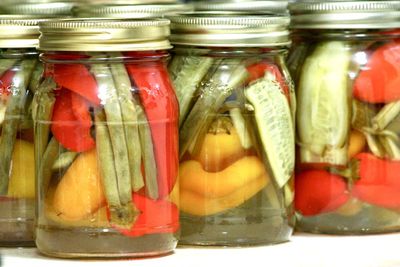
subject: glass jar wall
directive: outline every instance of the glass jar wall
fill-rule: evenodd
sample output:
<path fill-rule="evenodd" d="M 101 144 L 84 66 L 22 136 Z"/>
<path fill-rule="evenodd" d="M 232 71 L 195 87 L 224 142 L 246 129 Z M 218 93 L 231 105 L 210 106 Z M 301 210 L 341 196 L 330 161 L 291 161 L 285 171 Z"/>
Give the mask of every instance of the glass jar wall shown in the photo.
<path fill-rule="evenodd" d="M 379 233 L 400 230 L 400 190 L 398 175 L 400 170 L 399 115 L 400 88 L 397 84 L 400 79 L 400 61 L 397 54 L 400 50 L 399 33 L 395 28 L 400 26 L 394 18 L 400 18 L 398 3 L 386 1 L 374 2 L 361 1 L 344 3 L 308 4 L 293 4 L 293 26 L 297 29 L 294 35 L 294 43 L 288 63 L 296 83 L 297 105 L 297 161 L 295 190 L 296 194 L 297 225 L 300 230 L 319 233 L 346 234 Z M 359 20 L 347 21 L 335 21 L 324 12 L 333 13 L 338 10 L 349 18 L 357 12 Z M 313 9 L 315 13 L 311 15 L 304 15 L 303 11 Z"/>
<path fill-rule="evenodd" d="M 267 19 L 256 17 L 207 16 L 199 12 L 187 15 L 172 17 L 172 43 L 176 45 L 169 68 L 180 106 L 180 169 L 179 173 L 181 222 L 181 234 L 180 245 L 214 245 L 241 246 L 282 242 L 288 240 L 293 226 L 293 210 L 294 130 L 294 120 L 295 101 L 292 85 L 284 61 L 288 41 L 285 37 L 272 44 L 258 38 L 254 44 L 240 39 L 238 47 L 222 33 L 223 29 L 229 34 L 238 26 L 268 29 L 274 23 L 285 28 L 286 18 L 271 18 L 271 25 L 267 23 Z M 203 36 L 191 35 L 190 29 L 202 29 Z M 208 30 L 207 25 L 213 25 L 214 32 Z M 239 44 L 240 42 L 246 43 L 251 49 Z M 201 40 L 204 42 L 192 43 Z"/>
<path fill-rule="evenodd" d="M 33 245 L 34 219 L 35 180 L 32 105 L 33 95 L 37 88 L 43 71 L 43 66 L 38 59 L 38 52 L 33 48 L 37 45 L 39 33 L 38 24 L 39 20 L 20 17 L 0 16 L 0 140 L 0 246 L 22 246 Z M 12 26 L 14 31 L 9 31 Z"/>
<path fill-rule="evenodd" d="M 171 46 L 167 40 L 169 22 L 165 20 L 153 21 L 149 20 L 120 22 L 116 21 L 77 21 L 43 23 L 41 29 L 43 33 L 40 48 L 47 51 L 40 56 L 45 65 L 43 80 L 35 97 L 35 148 L 38 171 L 38 212 L 36 245 L 42 253 L 60 257 L 93 257 L 152 256 L 171 252 L 176 247 L 179 222 L 178 200 L 170 201 L 170 194 L 175 185 L 178 169 L 178 104 L 167 72 L 166 61 L 168 54 L 165 50 Z M 80 37 L 90 33 L 93 39 L 93 29 L 100 29 L 96 45 L 73 36 L 67 36 L 69 47 L 54 41 L 53 37 L 66 28 L 81 32 Z M 148 36 L 133 44 L 130 38 L 146 28 Z M 109 38 L 106 42 L 102 37 L 105 29 L 122 39 Z M 96 50 L 99 44 L 104 51 L 81 52 L 76 50 Z M 147 50 L 152 45 L 155 50 Z M 117 32 L 128 34 L 123 36 Z"/>

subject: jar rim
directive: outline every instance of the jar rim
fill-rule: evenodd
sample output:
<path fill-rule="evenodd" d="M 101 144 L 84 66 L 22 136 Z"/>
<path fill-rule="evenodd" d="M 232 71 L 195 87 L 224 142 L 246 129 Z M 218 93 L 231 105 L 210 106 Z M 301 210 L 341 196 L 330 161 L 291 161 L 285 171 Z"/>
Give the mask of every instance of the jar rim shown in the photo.
<path fill-rule="evenodd" d="M 250 0 L 229 2 L 225 1 L 217 0 L 219 1 L 195 1 L 193 4 L 195 10 L 200 11 L 259 11 L 279 13 L 279 14 L 283 13 L 287 13 L 288 1 L 286 0 L 274 0 L 276 1 L 269 0 Z"/>
<path fill-rule="evenodd" d="M 303 1 L 294 2 L 289 4 L 289 8 L 292 18 L 292 22 L 291 27 L 295 29 L 338 29 L 342 28 L 349 29 L 379 29 L 396 28 L 400 27 L 400 1 L 369 1 L 365 0 L 359 1 L 341 1 L 337 0 L 328 2 L 322 1 L 303 0 Z"/>
<path fill-rule="evenodd" d="M 39 40 L 39 50 L 54 51 L 134 51 L 163 50 L 171 48 L 168 38 L 170 34 L 169 24 L 171 23 L 166 19 L 123 19 L 97 18 L 95 19 L 63 19 L 47 21 L 39 24 L 41 34 Z"/>
<path fill-rule="evenodd" d="M 209 46 L 222 47 L 220 46 L 235 47 L 260 47 L 285 46 L 290 44 L 290 40 L 288 28 L 290 21 L 289 15 L 269 15 L 266 13 L 257 13 L 224 11 L 198 11 L 185 13 L 168 17 L 171 21 L 171 43 L 182 45 Z"/>
<path fill-rule="evenodd" d="M 1 6 L 3 11 L 8 14 L 15 14 L 38 15 L 71 15 L 71 11 L 74 5 L 74 2 L 63 2 L 60 1 L 56 2 L 27 3 L 7 4 Z"/>

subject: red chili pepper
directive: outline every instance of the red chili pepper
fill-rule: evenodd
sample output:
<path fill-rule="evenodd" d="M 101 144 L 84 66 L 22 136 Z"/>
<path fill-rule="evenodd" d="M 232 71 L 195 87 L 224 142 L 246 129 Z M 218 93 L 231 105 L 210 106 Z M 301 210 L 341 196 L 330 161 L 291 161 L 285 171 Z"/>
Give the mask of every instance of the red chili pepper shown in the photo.
<path fill-rule="evenodd" d="M 323 170 L 309 170 L 302 172 L 295 177 L 295 209 L 305 216 L 313 216 L 321 213 L 334 211 L 340 207 L 348 201 L 349 197 L 345 180 L 341 177 Z"/>
<path fill-rule="evenodd" d="M 134 224 L 132 228 L 128 230 L 124 229 L 118 229 L 121 233 L 127 236 L 133 237 L 142 236 L 148 234 L 174 233 L 178 231 L 179 227 L 179 211 L 176 205 L 166 200 L 153 200 L 139 194 L 133 193 L 133 200 L 140 213 Z"/>
<path fill-rule="evenodd" d="M 281 88 L 284 94 L 288 97 L 289 97 L 290 92 L 289 87 L 284 77 L 281 72 L 277 66 L 267 62 L 260 62 L 247 66 L 247 70 L 249 73 L 249 77 L 247 81 L 249 83 L 263 77 L 267 71 L 273 74 L 280 85 Z"/>
<path fill-rule="evenodd" d="M 355 157 L 359 163 L 359 167 L 358 171 L 359 179 L 355 182 L 351 193 L 357 198 L 368 203 L 388 208 L 400 208 L 400 181 L 399 177 L 400 167 L 400 162 L 396 161 L 383 160 L 369 153 L 361 153 Z"/>
<path fill-rule="evenodd" d="M 157 168 L 157 175 L 160 198 L 166 197 L 173 189 L 178 173 L 178 146 L 179 142 L 178 135 L 178 103 L 174 93 L 165 64 L 162 62 L 150 62 L 146 64 L 128 64 L 127 69 L 130 76 L 139 89 L 139 94 L 143 108 L 145 111 L 151 130 Z"/>
<path fill-rule="evenodd" d="M 54 71 L 53 76 L 56 82 L 59 86 L 70 90 L 80 95 L 92 103 L 96 105 L 100 105 L 100 100 L 98 96 L 98 88 L 97 83 L 95 79 L 84 64 L 54 64 Z"/>
<path fill-rule="evenodd" d="M 356 98 L 362 101 L 373 103 L 385 103 L 395 101 L 400 99 L 400 42 L 391 42 L 380 47 L 375 51 L 373 52 L 366 65 L 360 72 L 354 83 L 353 93 Z"/>
<path fill-rule="evenodd" d="M 11 92 L 11 88 L 13 80 L 15 73 L 15 71 L 8 70 L 1 76 L 0 81 L 0 96 L 3 95 L 9 95 Z"/>
<path fill-rule="evenodd" d="M 67 149 L 77 152 L 87 151 L 95 147 L 95 142 L 90 133 L 91 121 L 90 115 L 84 99 L 69 90 L 62 89 L 57 92 L 56 100 L 53 112 L 51 130 L 55 138 Z"/>

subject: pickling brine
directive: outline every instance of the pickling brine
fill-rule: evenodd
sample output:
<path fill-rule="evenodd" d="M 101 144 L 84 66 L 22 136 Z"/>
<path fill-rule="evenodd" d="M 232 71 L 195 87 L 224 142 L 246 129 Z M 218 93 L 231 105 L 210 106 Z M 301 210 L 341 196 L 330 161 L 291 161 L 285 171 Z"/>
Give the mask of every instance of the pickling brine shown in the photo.
<path fill-rule="evenodd" d="M 297 167 L 295 187 L 296 195 L 295 202 L 298 218 L 298 228 L 305 231 L 340 234 L 376 233 L 400 230 L 400 184 L 398 174 L 400 170 L 400 141 L 399 137 L 400 109 L 400 61 L 398 54 L 400 47 L 398 31 L 385 29 L 391 23 L 381 24 L 377 23 L 373 28 L 355 20 L 353 26 L 363 29 L 337 29 L 329 19 L 320 14 L 320 19 L 329 30 L 311 29 L 306 32 L 301 30 L 305 25 L 299 22 L 295 43 L 288 62 L 296 82 L 297 104 Z M 334 12 L 344 3 L 334 2 L 326 5 Z M 367 14 L 373 3 L 362 7 Z M 381 5 L 391 5 L 382 1 Z M 382 9 L 383 14 L 390 11 Z M 298 6 L 294 5 L 294 13 Z"/>
<path fill-rule="evenodd" d="M 179 189 L 181 217 L 181 235 L 180 244 L 188 245 L 225 245 L 232 246 L 274 243 L 286 241 L 291 234 L 292 219 L 294 156 L 294 123 L 295 99 L 293 89 L 284 62 L 284 51 L 270 50 L 258 48 L 218 48 L 204 49 L 181 45 L 176 45 L 169 68 L 180 106 L 180 148 Z M 172 19 L 172 27 L 178 28 L 186 18 L 178 17 Z M 207 17 L 210 22 L 219 18 Z M 199 17 L 193 14 L 194 22 Z M 180 38 L 177 32 L 173 37 Z"/>
<path fill-rule="evenodd" d="M 46 51 L 41 58 L 45 64 L 45 71 L 34 101 L 36 167 L 39 186 L 38 199 L 37 246 L 42 253 L 59 257 L 117 257 L 128 256 L 141 257 L 169 253 L 176 246 L 179 227 L 179 213 L 176 199 L 174 203 L 169 198 L 178 175 L 178 104 L 167 72 L 166 61 L 168 54 L 162 47 L 168 47 L 168 42 L 158 46 L 160 50 L 148 51 L 121 51 L 81 52 L 77 51 L 63 52 Z M 94 27 L 117 31 L 122 28 L 131 33 L 146 26 L 154 27 L 162 31 L 169 25 L 167 20 L 153 21 L 149 20 L 137 22 L 92 21 Z M 78 28 L 83 35 L 93 28 L 77 20 L 43 25 L 44 38 L 52 35 L 54 30 Z M 56 50 L 57 46 L 46 39 L 40 43 L 44 47 L 49 46 Z M 157 38 L 165 37 L 157 32 Z M 129 42 L 123 50 L 130 48 Z M 71 36 L 71 41 L 79 41 Z M 146 38 L 156 38 L 150 35 Z M 72 48 L 62 47 L 67 50 Z"/>

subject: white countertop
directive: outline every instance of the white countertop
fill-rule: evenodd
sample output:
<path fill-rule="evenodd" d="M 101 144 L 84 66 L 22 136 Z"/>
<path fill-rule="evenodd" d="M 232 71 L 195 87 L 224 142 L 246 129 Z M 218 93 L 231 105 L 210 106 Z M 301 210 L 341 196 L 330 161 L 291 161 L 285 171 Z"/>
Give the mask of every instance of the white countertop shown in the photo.
<path fill-rule="evenodd" d="M 247 248 L 177 248 L 173 254 L 158 258 L 131 260 L 65 260 L 49 258 L 40 255 L 35 248 L 0 248 L 1 259 L 0 266 L 5 267 L 15 266 L 22 267 L 38 267 L 53 266 L 57 267 L 72 266 L 105 266 L 109 267 L 128 266 L 144 267 L 148 266 L 195 267 L 213 267 L 217 264 L 226 267 L 235 266 L 252 267 L 256 266 L 271 267 L 328 267 L 332 266 L 349 267 L 400 267 L 400 234 L 371 235 L 367 236 L 327 236 L 298 234 L 293 236 L 291 242 L 277 245 Z"/>

